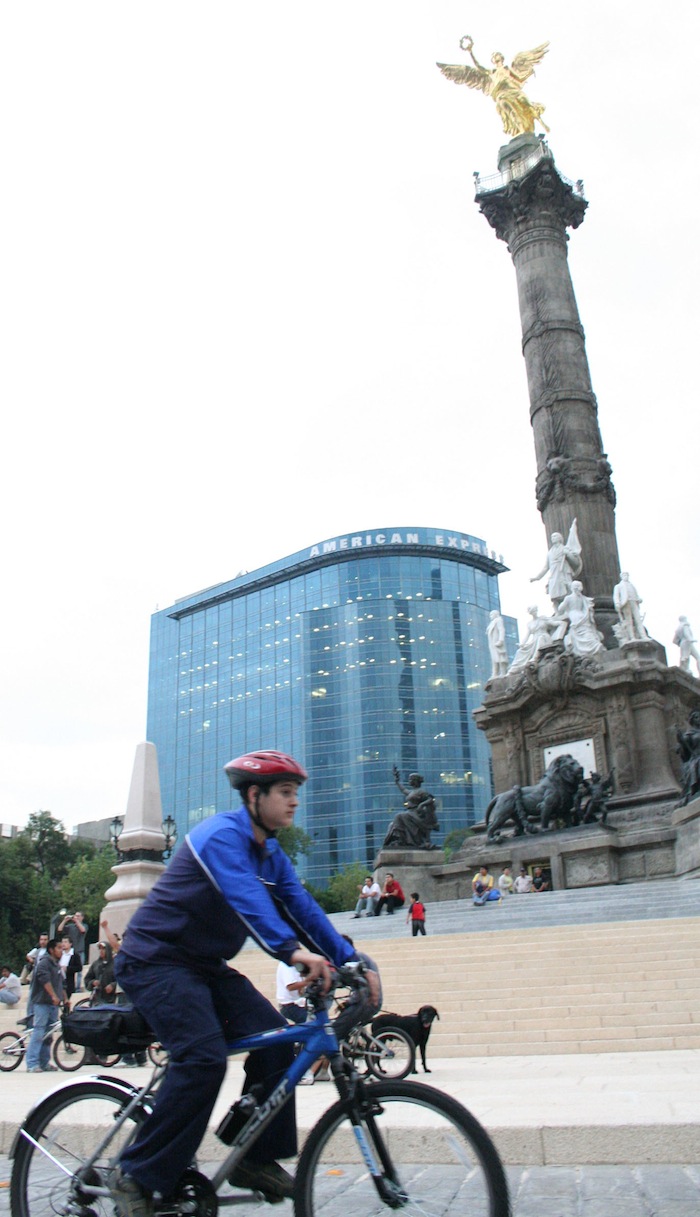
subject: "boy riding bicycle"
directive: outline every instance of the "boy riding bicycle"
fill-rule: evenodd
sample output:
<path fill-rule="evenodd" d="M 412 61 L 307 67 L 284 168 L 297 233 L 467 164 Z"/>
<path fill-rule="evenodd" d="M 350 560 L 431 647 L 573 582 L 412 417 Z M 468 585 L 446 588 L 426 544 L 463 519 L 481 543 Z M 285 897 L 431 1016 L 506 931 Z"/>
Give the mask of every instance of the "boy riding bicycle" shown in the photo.
<path fill-rule="evenodd" d="M 303 886 L 274 836 L 282 827 L 291 826 L 298 803 L 298 788 L 308 776 L 296 760 L 273 750 L 243 755 L 224 767 L 232 786 L 240 793 L 244 805 L 235 812 L 220 813 L 200 823 L 191 832 L 130 923 L 114 965 L 117 979 L 171 1056 L 154 1111 L 123 1154 L 113 1194 L 118 1217 L 152 1217 L 154 1192 L 168 1198 L 193 1158 L 203 1136 L 226 1071 L 228 1039 L 287 1025 L 282 1015 L 240 974 L 225 963 L 238 953 L 250 934 L 265 951 L 284 962 L 301 966 L 310 980 L 320 978 L 327 990 L 330 982 L 329 958 L 336 967 L 360 956 L 342 937 Z M 276 1161 L 297 1153 L 295 1107 L 292 1097 L 256 1142 L 230 1179 L 232 1185 L 257 1190 L 272 1202 L 292 1195 L 293 1179 Z M 293 1058 L 289 1046 L 273 1046 L 252 1054 L 246 1062 L 244 1093 L 253 1087 L 264 1100 Z M 379 981 L 376 972 L 367 973 L 372 998 L 378 1005 Z"/>

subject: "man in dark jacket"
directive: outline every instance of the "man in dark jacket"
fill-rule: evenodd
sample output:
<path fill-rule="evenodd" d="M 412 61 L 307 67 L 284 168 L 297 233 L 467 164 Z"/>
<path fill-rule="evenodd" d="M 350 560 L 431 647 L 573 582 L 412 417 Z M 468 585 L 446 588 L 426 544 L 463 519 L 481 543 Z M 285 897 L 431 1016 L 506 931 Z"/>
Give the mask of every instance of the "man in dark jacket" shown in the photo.
<path fill-rule="evenodd" d="M 103 941 L 98 944 L 99 955 L 97 959 L 91 964 L 84 977 L 86 991 L 95 996 L 96 1003 L 114 1003 L 116 999 L 116 985 L 111 947 Z"/>
<path fill-rule="evenodd" d="M 218 814 L 200 823 L 191 832 L 130 923 L 115 962 L 116 977 L 171 1056 L 154 1111 L 122 1156 L 113 1192 L 118 1217 L 152 1217 L 152 1194 L 173 1195 L 184 1167 L 192 1161 L 206 1128 L 227 1068 L 226 1040 L 287 1025 L 285 1018 L 244 977 L 225 963 L 239 952 L 249 935 L 274 958 L 303 967 L 308 977 L 330 984 L 329 958 L 337 966 L 358 957 L 303 886 L 274 836 L 282 828 L 292 825 L 298 802 L 298 789 L 308 776 L 298 762 L 279 752 L 248 753 L 225 766 L 231 785 L 240 792 L 244 805 L 237 811 Z M 293 1195 L 293 1180 L 275 1159 L 297 1153 L 295 1108 L 292 1097 L 258 1139 L 231 1178 L 232 1185 L 258 1190 L 273 1201 Z M 245 1063 L 246 1091 L 256 1084 L 266 1098 L 293 1058 L 291 1047 L 274 1045 L 251 1054 Z M 378 976 L 370 974 L 370 984 L 378 997 Z"/>

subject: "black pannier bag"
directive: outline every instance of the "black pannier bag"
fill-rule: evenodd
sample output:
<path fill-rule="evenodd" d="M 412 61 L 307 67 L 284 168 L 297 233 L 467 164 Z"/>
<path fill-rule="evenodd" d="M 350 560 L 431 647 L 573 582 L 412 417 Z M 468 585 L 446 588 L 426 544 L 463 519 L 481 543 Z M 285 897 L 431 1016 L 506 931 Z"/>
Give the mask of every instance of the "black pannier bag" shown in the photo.
<path fill-rule="evenodd" d="M 156 1038 L 141 1014 L 132 1007 L 109 1005 L 79 1007 L 61 1017 L 64 1042 L 88 1047 L 100 1055 L 132 1052 L 146 1049 Z"/>

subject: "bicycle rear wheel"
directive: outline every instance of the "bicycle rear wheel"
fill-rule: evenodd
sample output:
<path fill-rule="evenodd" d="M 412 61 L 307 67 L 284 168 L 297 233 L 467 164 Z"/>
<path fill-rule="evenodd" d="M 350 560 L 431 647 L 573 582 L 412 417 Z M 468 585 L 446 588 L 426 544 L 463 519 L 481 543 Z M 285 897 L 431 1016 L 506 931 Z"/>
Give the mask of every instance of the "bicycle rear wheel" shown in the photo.
<path fill-rule="evenodd" d="M 489 1136 L 474 1117 L 458 1102 L 433 1088 L 412 1082 L 379 1081 L 359 1087 L 357 1100 L 342 1100 L 328 1110 L 308 1135 L 297 1169 L 295 1217 L 318 1217 L 349 1205 L 365 1217 L 385 1217 L 387 1208 L 400 1208 L 407 1217 L 506 1217 L 510 1211 L 506 1179 L 498 1154 Z M 354 1112 L 361 1113 L 358 1132 L 351 1125 Z M 365 1155 L 367 1146 L 374 1164 L 371 1172 Z"/>
<path fill-rule="evenodd" d="M 14 1070 L 18 1067 L 25 1053 L 25 1049 L 22 1037 L 14 1032 L 9 1031 L 0 1035 L 0 1070 L 7 1072 Z"/>
<path fill-rule="evenodd" d="M 362 1031 L 353 1031 L 349 1037 L 341 1043 L 341 1051 L 345 1059 L 360 1076 L 367 1076 L 369 1069 L 367 1052 L 370 1041 L 368 1036 Z"/>
<path fill-rule="evenodd" d="M 49 1096 L 32 1111 L 18 1133 L 12 1153 L 13 1161 L 10 1196 L 12 1217 L 53 1217 L 57 1214 L 91 1213 L 98 1217 L 115 1217 L 112 1197 L 91 1195 L 84 1186 L 109 1186 L 119 1154 L 132 1139 L 148 1112 L 142 1105 L 138 1107 L 121 1128 L 115 1129 L 116 1119 L 137 1093 L 127 1084 L 119 1081 L 107 1082 L 92 1079 L 81 1082 L 71 1082 Z M 110 1130 L 114 1133 L 105 1148 L 99 1147 Z"/>
<path fill-rule="evenodd" d="M 415 1046 L 411 1037 L 396 1027 L 377 1034 L 370 1042 L 367 1051 L 367 1059 L 370 1071 L 376 1078 L 399 1080 L 405 1078 L 415 1069 Z"/>
<path fill-rule="evenodd" d="M 86 1062 L 87 1050 L 84 1046 L 77 1045 L 67 1042 L 61 1033 L 53 1043 L 53 1058 L 58 1068 L 67 1072 L 72 1072 L 77 1070 Z"/>

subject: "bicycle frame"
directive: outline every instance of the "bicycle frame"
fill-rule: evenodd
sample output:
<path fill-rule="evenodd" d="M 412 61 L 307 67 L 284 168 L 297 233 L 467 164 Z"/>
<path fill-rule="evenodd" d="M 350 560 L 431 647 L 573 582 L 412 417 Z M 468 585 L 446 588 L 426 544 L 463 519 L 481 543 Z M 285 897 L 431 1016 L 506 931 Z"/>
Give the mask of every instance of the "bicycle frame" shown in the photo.
<path fill-rule="evenodd" d="M 328 1056 L 335 1065 L 334 1076 L 337 1085 L 343 1078 L 343 1064 L 338 1043 L 327 1010 L 322 1008 L 305 1024 L 291 1025 L 237 1039 L 226 1043 L 229 1055 L 262 1049 L 274 1041 L 278 1043 L 301 1044 L 301 1049 L 271 1094 L 254 1108 L 249 1119 L 238 1132 L 226 1157 L 210 1181 L 216 1193 L 242 1158 L 247 1147 L 258 1137 L 292 1095 L 301 1077 L 320 1056 Z M 81 1191 L 86 1195 L 110 1196 L 109 1189 L 86 1181 L 85 1174 L 103 1153 L 115 1135 L 136 1110 L 156 1094 L 159 1083 L 166 1071 L 167 1064 L 155 1067 L 146 1084 L 139 1091 L 121 1079 L 99 1075 L 100 1079 L 122 1087 L 130 1099 L 89 1159 L 82 1163 Z M 24 1137 L 31 1141 L 39 1151 L 51 1157 L 46 1149 L 34 1141 L 24 1128 L 19 1128 L 11 1153 L 13 1157 L 18 1139 Z M 219 1203 L 228 1205 L 245 1202 L 245 1195 L 219 1196 Z"/>
<path fill-rule="evenodd" d="M 290 1098 L 303 1075 L 320 1056 L 328 1056 L 331 1060 L 336 1085 L 343 1076 L 343 1065 L 339 1047 L 327 1009 L 321 1009 L 308 1021 L 237 1039 L 227 1044 L 229 1055 L 266 1048 L 273 1040 L 277 1043 L 301 1044 L 300 1050 L 286 1072 L 268 1098 L 257 1104 L 249 1119 L 238 1132 L 232 1144 L 230 1152 L 211 1180 L 216 1192 L 244 1155 L 249 1144 L 256 1139 Z M 219 1203 L 235 1203 L 237 1198 L 219 1197 Z"/>
<path fill-rule="evenodd" d="M 321 1056 L 329 1057 L 339 1099 L 312 1129 L 300 1158 L 299 1194 L 309 1199 L 325 1145 L 332 1142 L 340 1122 L 348 1122 L 365 1168 L 360 1175 L 389 1209 L 404 1207 L 412 1198 L 402 1183 L 400 1164 L 395 1165 L 391 1138 L 392 1122 L 382 1131 L 383 1104 L 416 1104 L 436 1113 L 445 1126 L 443 1145 L 450 1151 L 445 1161 L 472 1173 L 475 1165 L 482 1175 L 490 1214 L 508 1217 L 507 1185 L 496 1150 L 483 1129 L 461 1105 L 437 1091 L 414 1083 L 381 1080 L 368 1084 L 344 1058 L 329 1013 L 330 999 L 317 987 L 308 994 L 310 1014 L 307 1023 L 287 1025 L 226 1042 L 228 1055 L 260 1050 L 273 1045 L 299 1045 L 298 1052 L 270 1094 L 262 1101 L 254 1087 L 246 1104 L 233 1114 L 248 1116 L 234 1134 L 238 1120 L 223 1124 L 218 1132 L 223 1144 L 232 1135 L 225 1159 L 211 1177 L 200 1174 L 195 1158 L 183 1176 L 182 1187 L 170 1203 L 159 1202 L 158 1217 L 181 1217 L 194 1213 L 212 1213 L 216 1203 L 227 1206 L 255 1201 L 256 1191 L 240 1189 L 228 1194 L 220 1192 L 250 1148 L 292 1096 L 305 1071 Z M 34 1107 L 16 1134 L 9 1156 L 15 1159 L 23 1138 L 34 1148 L 23 1152 L 17 1182 L 13 1172 L 12 1187 L 17 1186 L 19 1212 L 30 1214 L 30 1194 L 37 1189 L 31 1172 L 34 1151 L 49 1161 L 67 1180 L 48 1191 L 40 1165 L 38 1186 L 54 1213 L 68 1217 L 91 1217 L 90 1197 L 110 1199 L 115 1194 L 109 1182 L 120 1155 L 152 1111 L 159 1087 L 169 1065 L 156 1065 L 140 1090 L 120 1078 L 99 1075 L 68 1088 L 53 1092 Z M 63 1145 L 61 1118 L 74 1102 L 104 1098 L 108 1114 L 97 1121 L 95 1129 L 99 1143 L 82 1162 Z M 430 1207 L 420 1189 L 413 1199 L 413 1214 L 425 1213 Z M 411 1142 L 398 1150 L 411 1154 Z"/>

